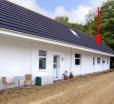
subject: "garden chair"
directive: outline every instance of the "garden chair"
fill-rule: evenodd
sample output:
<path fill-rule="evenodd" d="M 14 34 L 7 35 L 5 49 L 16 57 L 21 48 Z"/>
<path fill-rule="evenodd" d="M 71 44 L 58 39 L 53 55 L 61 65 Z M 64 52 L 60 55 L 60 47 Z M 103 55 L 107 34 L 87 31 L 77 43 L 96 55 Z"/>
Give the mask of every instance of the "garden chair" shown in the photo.
<path fill-rule="evenodd" d="M 25 76 L 24 85 L 32 85 L 33 81 L 32 80 L 32 75 L 30 74 L 26 74 Z"/>
<path fill-rule="evenodd" d="M 8 81 L 6 77 L 1 77 L 1 79 L 3 86 L 3 88 L 4 90 L 4 86 L 7 91 L 8 87 L 12 88 L 12 84 L 14 88 L 15 87 L 15 83 L 10 81 Z"/>

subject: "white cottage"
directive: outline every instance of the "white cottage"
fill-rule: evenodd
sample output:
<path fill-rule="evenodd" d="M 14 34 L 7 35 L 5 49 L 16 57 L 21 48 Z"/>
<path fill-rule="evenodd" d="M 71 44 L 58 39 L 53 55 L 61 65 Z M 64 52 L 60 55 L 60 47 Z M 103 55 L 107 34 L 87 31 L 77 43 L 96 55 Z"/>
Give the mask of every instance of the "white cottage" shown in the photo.
<path fill-rule="evenodd" d="M 0 76 L 12 77 L 17 76 L 24 76 L 24 75 L 29 73 L 33 75 L 34 77 L 39 76 L 47 75 L 48 76 L 52 76 L 53 80 L 57 80 L 62 79 L 63 75 L 63 74 L 66 70 L 68 73 L 72 72 L 74 76 L 83 75 L 90 73 L 105 71 L 110 69 L 110 57 L 114 57 L 114 53 L 108 46 L 103 43 L 101 44 L 100 48 L 96 46 L 95 38 L 94 38 L 76 30 L 74 30 L 59 23 L 58 23 L 51 19 L 40 14 L 34 12 L 12 3 L 6 0 L 0 0 Z"/>

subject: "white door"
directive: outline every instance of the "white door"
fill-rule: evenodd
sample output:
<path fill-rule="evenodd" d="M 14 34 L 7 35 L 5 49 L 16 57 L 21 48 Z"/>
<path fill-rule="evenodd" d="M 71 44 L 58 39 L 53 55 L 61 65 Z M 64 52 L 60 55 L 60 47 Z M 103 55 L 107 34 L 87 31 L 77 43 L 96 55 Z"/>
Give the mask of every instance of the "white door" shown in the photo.
<path fill-rule="evenodd" d="M 106 68 L 106 61 L 103 57 L 102 59 L 102 70 L 105 70 Z"/>
<path fill-rule="evenodd" d="M 54 80 L 61 78 L 60 77 L 60 56 L 58 55 L 54 55 L 53 60 L 53 74 Z"/>

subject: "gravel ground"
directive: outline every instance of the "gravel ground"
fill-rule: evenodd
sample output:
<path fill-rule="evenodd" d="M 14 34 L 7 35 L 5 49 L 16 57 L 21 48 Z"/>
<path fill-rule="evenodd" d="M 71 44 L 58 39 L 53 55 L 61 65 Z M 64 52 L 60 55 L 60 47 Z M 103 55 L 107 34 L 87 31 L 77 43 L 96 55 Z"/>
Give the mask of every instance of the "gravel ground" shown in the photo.
<path fill-rule="evenodd" d="M 95 75 L 91 75 L 80 77 L 76 77 L 72 79 L 66 80 L 68 81 L 56 83 L 52 85 L 42 86 L 44 87 L 39 87 L 35 86 L 27 88 L 10 90 L 3 92 L 0 93 L 0 104 L 114 104 L 114 72 L 106 72 L 108 73 L 104 73 Z"/>

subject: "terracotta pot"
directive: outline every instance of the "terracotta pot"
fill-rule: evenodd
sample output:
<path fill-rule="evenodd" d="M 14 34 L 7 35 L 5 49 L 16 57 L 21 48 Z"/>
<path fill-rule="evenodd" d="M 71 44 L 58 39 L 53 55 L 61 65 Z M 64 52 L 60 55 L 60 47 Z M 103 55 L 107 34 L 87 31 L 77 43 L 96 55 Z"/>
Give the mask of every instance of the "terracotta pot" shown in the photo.
<path fill-rule="evenodd" d="M 67 80 L 68 78 L 65 74 L 64 76 L 64 80 Z"/>

